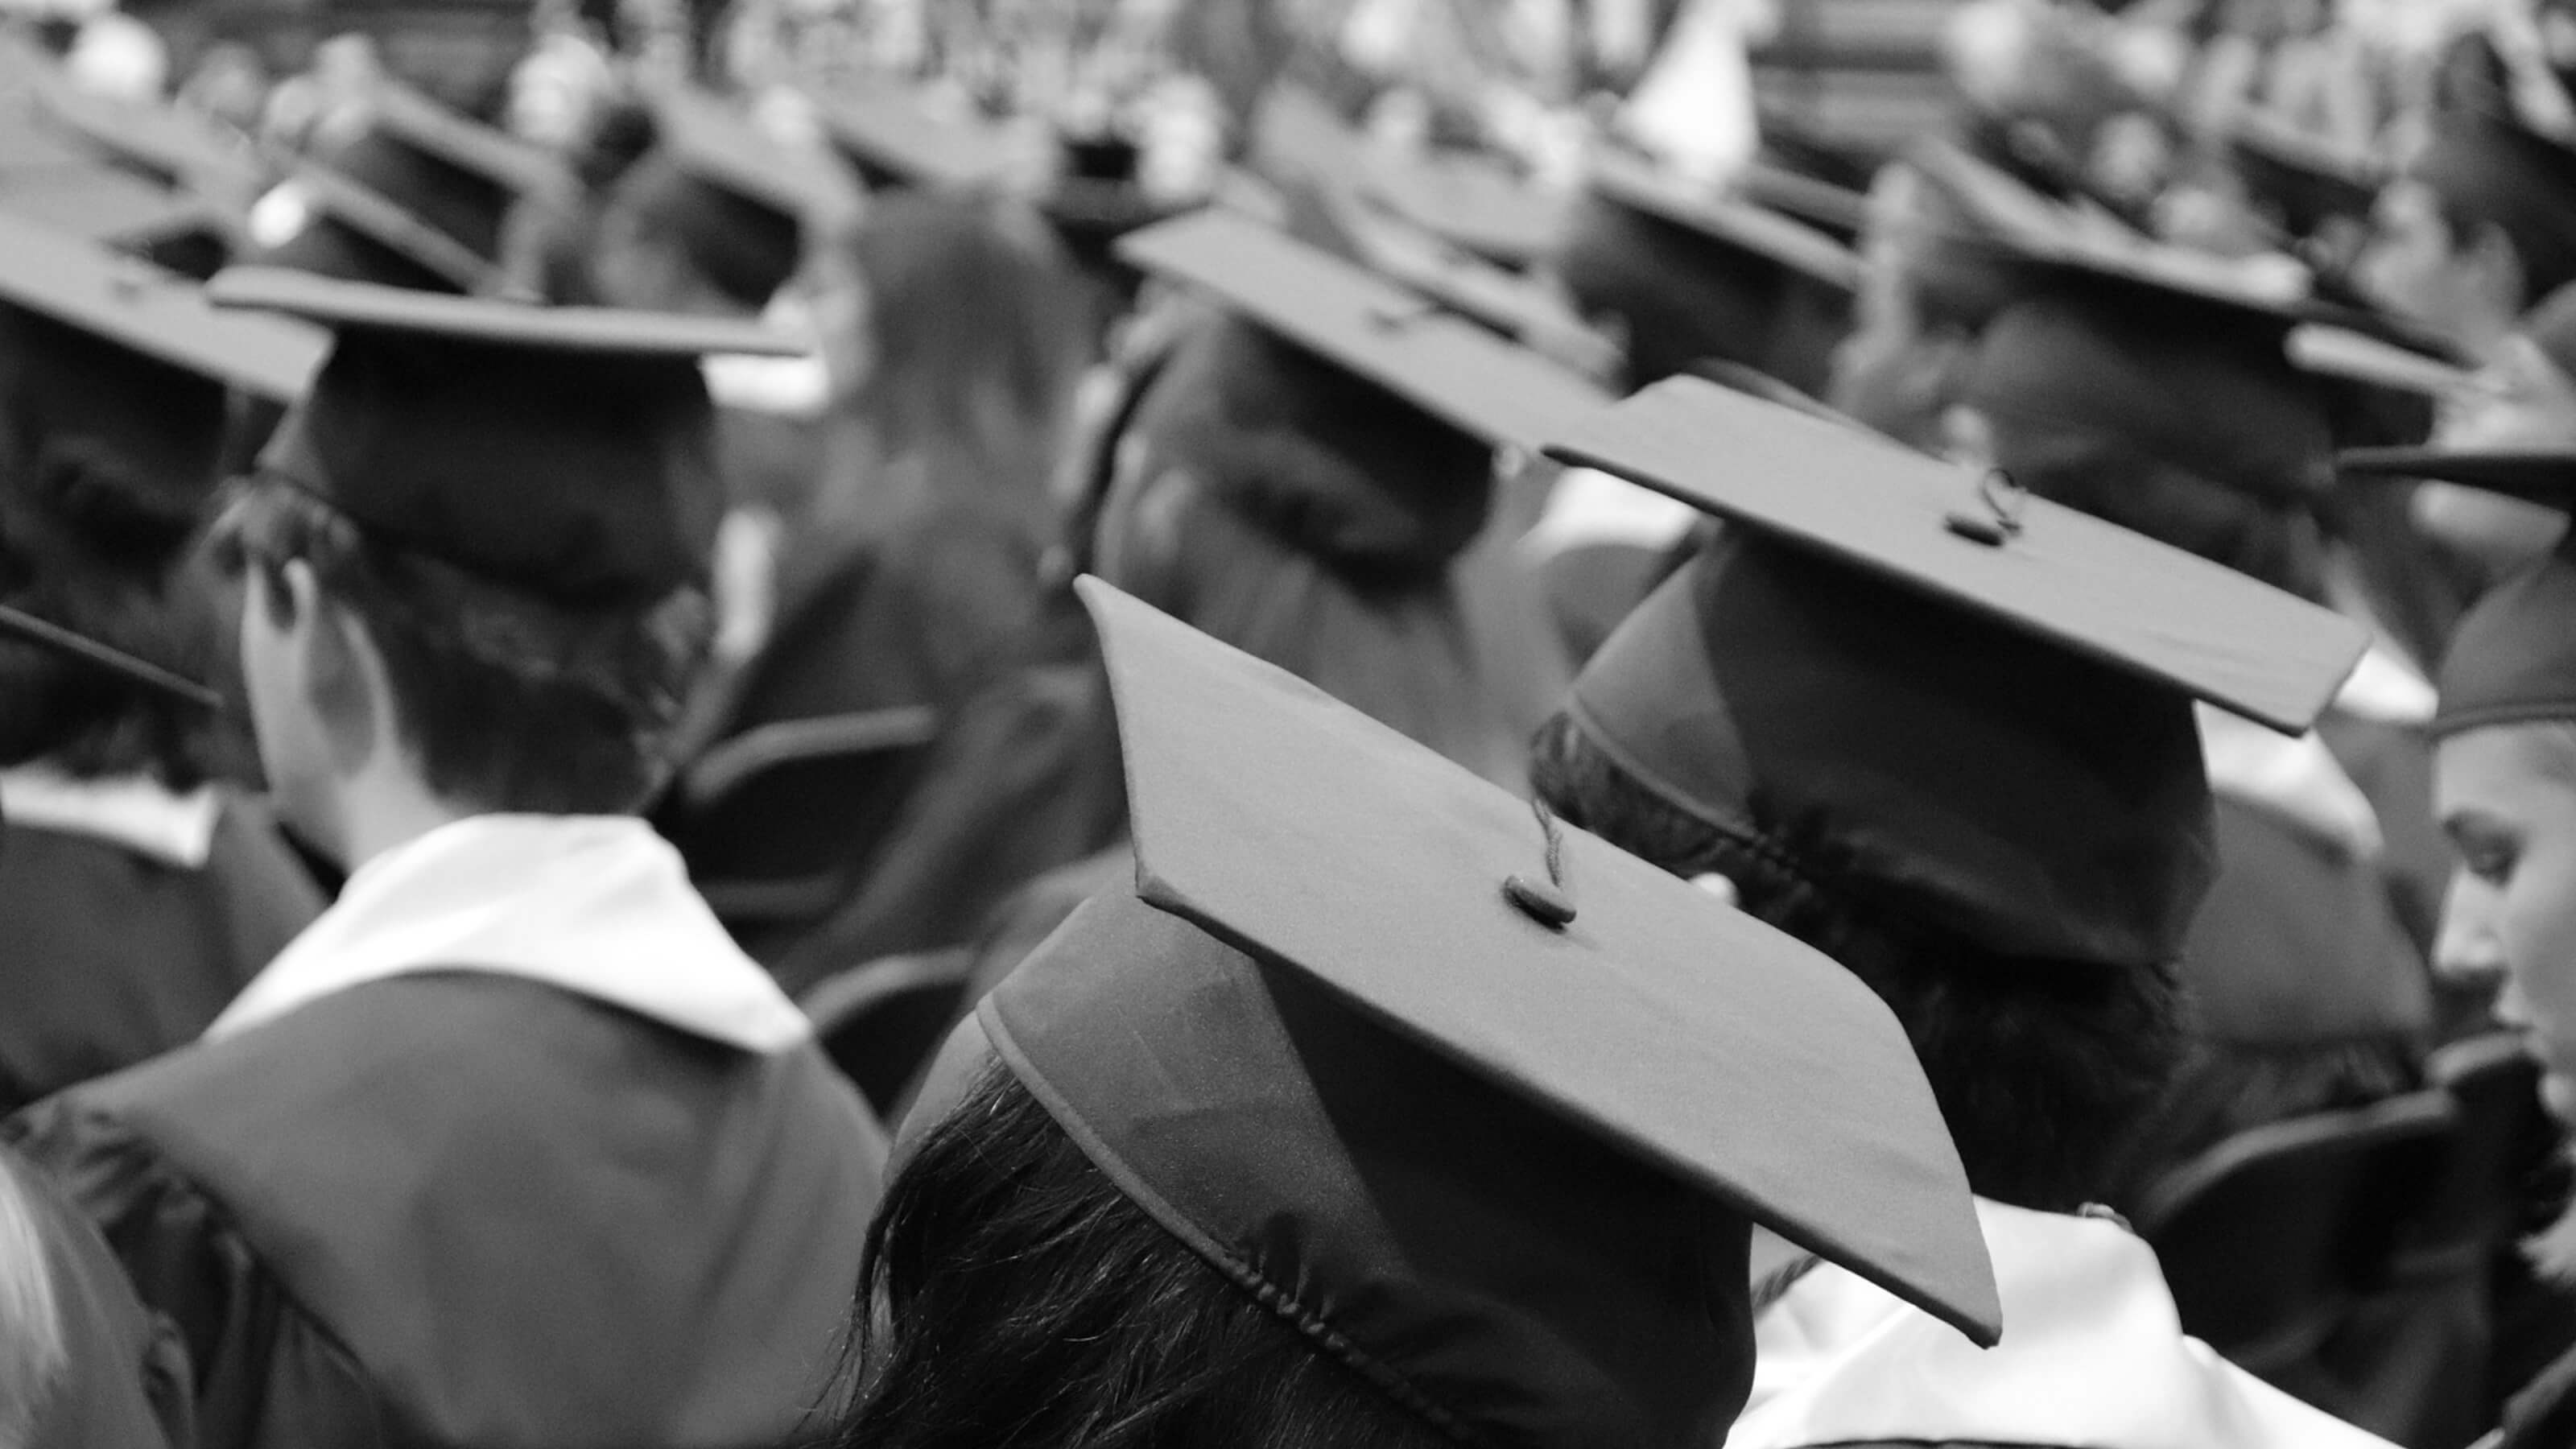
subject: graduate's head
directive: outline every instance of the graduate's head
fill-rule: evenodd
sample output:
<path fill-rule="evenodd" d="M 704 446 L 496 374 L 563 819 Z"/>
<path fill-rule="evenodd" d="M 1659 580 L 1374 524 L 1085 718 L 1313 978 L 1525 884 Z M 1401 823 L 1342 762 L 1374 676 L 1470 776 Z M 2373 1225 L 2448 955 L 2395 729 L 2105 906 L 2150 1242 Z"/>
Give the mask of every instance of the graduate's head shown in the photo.
<path fill-rule="evenodd" d="M 1977 337 L 1991 318 L 2013 300 L 2020 287 L 2008 257 L 1983 231 L 1953 188 L 1950 171 L 1964 162 L 1945 148 L 1927 148 L 1883 169 L 1873 185 L 1858 249 L 1862 268 L 1852 330 L 1834 350 L 1826 399 L 1834 408 L 1907 445 L 1936 452 L 1944 442 L 1943 421 Z"/>
<path fill-rule="evenodd" d="M 2480 370 L 2475 385 L 2446 400 L 2433 441 L 2444 448 L 2467 450 L 2544 449 L 2576 445 L 2576 283 L 2559 289 L 2526 317 Z M 2415 525 L 2443 544 L 2477 562 L 2497 580 L 2549 554 L 2568 530 L 2564 511 L 2486 489 L 2436 480 L 2423 483 L 2410 500 Z"/>
<path fill-rule="evenodd" d="M 1062 248 L 1035 212 L 1015 202 L 906 189 L 874 198 L 849 250 L 856 275 L 851 368 L 860 378 L 856 402 L 881 457 L 925 459 L 942 488 L 974 489 L 1038 505 L 1065 438 L 1078 381 L 1091 349 L 1089 302 Z"/>
<path fill-rule="evenodd" d="M 272 384 L 291 389 L 314 359 L 315 341 L 279 324 L 211 315 L 187 280 L 91 246 L 11 224 L 0 226 L 0 602 L 195 677 L 207 673 L 217 645 L 213 598 L 183 565 L 217 481 L 228 418 L 228 382 L 252 382 L 273 361 Z M 14 640 L 0 645 L 0 764 L 39 760 L 77 775 L 140 772 L 190 786 L 211 766 L 208 711 L 78 664 L 59 653 Z"/>
<path fill-rule="evenodd" d="M 2436 970 L 2457 984 L 2493 988 L 2498 1020 L 2521 1033 L 2545 1070 L 2544 1098 L 2561 1121 L 2576 1126 L 2576 641 L 2576 563 L 2563 542 L 2484 595 L 2455 628 L 2435 680 L 2439 698 L 2433 722 L 2436 809 L 2459 857 L 2434 952 Z M 2576 503 L 2576 444 L 2560 441 L 2521 446 L 2360 449 L 2342 460 L 2350 473 L 2445 481 L 2563 513 Z"/>
<path fill-rule="evenodd" d="M 1713 360 L 1747 367 L 1814 397 L 1827 387 L 1832 351 L 1850 327 L 1859 266 L 1849 251 L 1819 231 L 1738 198 L 1704 193 L 1624 158 L 1601 160 L 1568 224 L 1553 266 L 1583 314 L 1624 338 L 1629 384 L 1639 387 Z"/>
<path fill-rule="evenodd" d="M 2383 191 L 2375 214 L 2376 234 L 2359 261 L 2358 278 L 2381 304 L 2483 359 L 2512 328 L 2517 318 L 2560 286 L 2576 280 L 2576 149 L 2480 109 L 2462 106 L 2438 117 L 2429 146 Z"/>
<path fill-rule="evenodd" d="M 2021 488 L 2139 531 L 2292 592 L 2315 598 L 2322 590 L 2323 543 L 2313 506 L 2330 482 L 2333 445 L 2326 392 L 2291 365 L 2282 343 L 2286 321 L 2206 304 L 2170 288 L 2121 284 L 2080 273 L 1997 315 L 1985 331 L 1961 381 L 1953 455 L 2000 468 Z"/>
<path fill-rule="evenodd" d="M 331 326 L 337 341 L 309 397 L 290 414 L 217 526 L 218 555 L 246 578 L 240 649 L 262 756 L 283 811 L 323 850 L 364 850 L 365 815 L 391 796 L 445 812 L 623 813 L 640 807 L 660 777 L 659 746 L 708 642 L 707 560 L 722 504 L 700 356 L 711 351 L 780 352 L 775 339 L 752 326 L 570 308 L 545 310 L 245 271 L 215 284 L 226 303 L 303 315 Z"/>
<path fill-rule="evenodd" d="M 2359 634 L 2313 607 L 2150 540 L 1852 431 L 1688 382 L 1665 385 L 1605 415 L 1567 456 L 1664 489 L 1728 520 L 1719 540 L 1658 589 L 1595 654 L 1537 747 L 1533 780 L 1560 813 L 1681 877 L 1723 876 L 1745 910 L 1821 948 L 1882 995 L 1910 1033 L 1978 1191 L 2023 1206 L 2064 1209 L 2100 1195 L 2111 1152 L 2163 1088 L 2179 1049 L 2174 964 L 2215 866 L 2207 786 L 2192 709 L 2197 696 L 2282 724 L 2304 724 L 2360 650 Z"/>
<path fill-rule="evenodd" d="M 810 234 L 849 200 L 828 160 L 787 151 L 713 99 L 685 92 L 661 96 L 655 108 L 655 144 L 619 175 L 603 204 L 590 262 L 592 288 L 610 306 L 715 317 L 756 317 L 800 267 Z"/>
<path fill-rule="evenodd" d="M 262 265 L 289 267 L 331 277 L 437 292 L 473 292 L 494 286 L 510 215 L 525 198 L 568 193 L 573 181 L 556 164 L 529 146 L 401 86 L 379 86 L 332 109 L 318 122 L 308 162 L 252 212 L 251 229 L 262 245 L 252 258 Z"/>
<path fill-rule="evenodd" d="M 1540 664 L 1527 641 L 1479 640 L 1462 624 L 1455 576 L 1459 558 L 1484 532 L 1495 502 L 1496 447 L 1597 398 L 1585 380 L 1332 256 L 1236 218 L 1205 215 L 1137 233 L 1126 251 L 1156 273 L 1188 281 L 1223 306 L 1193 318 L 1128 413 L 1089 531 L 1091 567 L 1112 582 L 1299 676 L 1494 779 L 1516 779 L 1526 718 L 1508 720 L 1500 680 Z"/>
<path fill-rule="evenodd" d="M 1554 829 L 1526 805 L 1302 684 L 1112 590 L 1088 582 L 1130 765 L 1138 876 L 1091 899 L 960 1027 L 929 1072 L 867 1246 L 858 1311 L 864 1369 L 842 1442 L 855 1446 L 1150 1443 L 1283 1449 L 1472 1442 L 1554 1449 L 1715 1443 L 1743 1403 L 1752 1371 L 1749 1226 L 1764 1223 L 1985 1342 L 1994 1303 L 1964 1187 L 1919 1072 L 1885 1009 L 1815 954 L 1588 836 Z"/>

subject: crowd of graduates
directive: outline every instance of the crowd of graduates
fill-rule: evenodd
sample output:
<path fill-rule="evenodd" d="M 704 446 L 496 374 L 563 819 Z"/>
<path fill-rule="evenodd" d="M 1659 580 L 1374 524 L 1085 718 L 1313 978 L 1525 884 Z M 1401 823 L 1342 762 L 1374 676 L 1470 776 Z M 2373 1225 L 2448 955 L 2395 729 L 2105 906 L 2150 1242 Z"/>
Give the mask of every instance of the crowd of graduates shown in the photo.
<path fill-rule="evenodd" d="M 508 87 L 464 96 L 344 35 L 274 86 L 221 46 L 172 64 L 117 14 L 0 23 L 0 1446 L 976 1449 L 1828 1449 L 2570 1449 L 2576 1436 L 2576 356 L 2576 11 L 2560 6 L 1974 0 L 1947 17 L 1950 112 L 1892 147 L 1759 102 L 1748 51 L 1788 18 L 1751 0 L 765 5 L 540 9 Z"/>

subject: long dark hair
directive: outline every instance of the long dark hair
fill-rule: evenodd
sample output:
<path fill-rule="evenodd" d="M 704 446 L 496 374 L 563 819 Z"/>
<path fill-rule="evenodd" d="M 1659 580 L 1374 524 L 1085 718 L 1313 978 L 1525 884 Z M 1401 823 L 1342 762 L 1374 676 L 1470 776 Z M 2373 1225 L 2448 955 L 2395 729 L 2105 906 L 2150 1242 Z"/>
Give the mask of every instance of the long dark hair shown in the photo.
<path fill-rule="evenodd" d="M 996 1064 L 925 1138 L 892 1185 L 867 1238 L 840 1417 L 823 1442 L 852 1449 L 1428 1449 L 1450 1442 L 1309 1345 L 1295 1329 L 1221 1276 L 1118 1191 L 1016 1080 Z"/>

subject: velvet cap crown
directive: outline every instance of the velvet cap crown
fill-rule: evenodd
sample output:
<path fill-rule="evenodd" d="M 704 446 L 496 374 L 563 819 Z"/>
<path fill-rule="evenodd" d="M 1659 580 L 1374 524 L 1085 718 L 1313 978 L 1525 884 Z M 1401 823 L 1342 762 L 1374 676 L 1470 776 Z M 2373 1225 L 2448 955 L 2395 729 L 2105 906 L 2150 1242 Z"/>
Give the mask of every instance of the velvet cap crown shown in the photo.
<path fill-rule="evenodd" d="M 753 324 L 587 308 L 547 308 L 415 292 L 268 269 L 233 269 L 208 286 L 218 305 L 287 313 L 328 326 L 336 340 L 309 397 L 286 418 L 260 462 L 262 470 L 331 504 L 375 538 L 566 604 L 611 606 L 645 600 L 702 577 L 723 501 L 713 457 L 713 412 L 698 363 L 707 353 L 788 354 L 799 344 Z"/>
<path fill-rule="evenodd" d="M 2361 654 L 2362 632 L 2326 611 L 2163 544 L 1838 425 L 1687 378 L 1664 382 L 1601 414 L 1549 451 L 1675 497 L 1734 525 L 1716 547 L 1649 596 L 1579 676 L 1568 711 L 1581 731 L 1648 790 L 1739 841 L 1783 857 L 1803 877 L 2003 954 L 2128 968 L 2172 959 L 2212 868 L 2207 793 L 2190 706 L 2196 697 L 2285 731 L 2305 729 Z"/>
<path fill-rule="evenodd" d="M 2436 738 L 2490 725 L 2576 720 L 2576 541 L 2563 540 L 2557 549 L 2484 594 L 2456 626 L 2436 674 L 2438 702 L 2430 730 Z M 2352 449 L 2338 459 L 2347 474 L 2455 482 L 2576 514 L 2576 449 L 2467 450 L 2429 447 Z"/>
<path fill-rule="evenodd" d="M 1417 292 L 1243 217 L 1211 209 L 1130 234 L 1117 245 L 1119 257 L 1149 274 L 1195 287 L 1270 332 L 1395 395 L 1461 432 L 1495 445 L 1533 450 L 1605 399 L 1599 386 L 1575 371 L 1490 332 Z"/>
<path fill-rule="evenodd" d="M 1820 955 L 1580 831 L 1560 830 L 1555 875 L 1573 914 L 1550 925 L 1508 894 L 1549 880 L 1550 831 L 1526 804 L 1291 677 L 1091 579 L 1081 589 L 1100 629 L 1122 730 L 1138 860 L 1136 886 L 1097 896 L 994 992 L 944 1053 L 911 1126 L 931 1121 L 995 1054 L 1122 1192 L 1218 1270 L 1402 1405 L 1471 1442 L 1549 1449 L 1707 1445 L 1742 1405 L 1751 1363 L 1745 1224 L 1761 1222 L 1991 1344 L 1999 1311 L 1960 1169 L 1918 1066 L 1884 1005 Z"/>

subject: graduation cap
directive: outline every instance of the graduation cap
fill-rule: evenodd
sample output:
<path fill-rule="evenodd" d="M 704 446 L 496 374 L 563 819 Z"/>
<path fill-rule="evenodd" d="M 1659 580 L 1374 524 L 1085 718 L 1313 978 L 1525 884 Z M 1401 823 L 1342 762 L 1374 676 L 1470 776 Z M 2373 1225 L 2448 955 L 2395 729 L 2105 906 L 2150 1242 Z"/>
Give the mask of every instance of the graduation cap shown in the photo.
<path fill-rule="evenodd" d="M 2553 286 L 2576 275 L 2576 149 L 2488 106 L 2462 106 L 2436 112 L 2428 144 L 2405 167 L 2401 176 L 2426 186 L 2454 212 L 2494 222 L 2512 240 L 2526 276 L 2537 286 Z"/>
<path fill-rule="evenodd" d="M 331 279 L 399 287 L 423 292 L 469 294 L 493 291 L 502 276 L 500 267 L 384 195 L 322 166 L 305 166 L 260 204 L 263 209 L 284 204 L 295 214 L 291 229 L 284 237 L 247 258 L 258 265 L 296 270 Z M 256 234 L 261 216 L 255 210 L 252 223 Z"/>
<path fill-rule="evenodd" d="M 963 107 L 942 107 L 936 98 L 912 89 L 881 84 L 812 97 L 830 140 L 855 165 L 870 188 L 916 186 L 931 189 L 971 191 L 1001 186 L 1019 166 L 1017 143 L 1008 131 Z"/>
<path fill-rule="evenodd" d="M 96 165 L 0 170 L 0 211 L 68 236 L 99 243 L 203 279 L 228 257 L 239 236 L 229 217 L 203 198 L 159 187 L 130 174 Z"/>
<path fill-rule="evenodd" d="M 328 338 L 311 327 L 281 319 L 233 315 L 215 309 L 199 284 L 134 258 L 0 214 L 0 301 L 105 339 L 145 357 L 175 366 L 274 403 L 289 403 L 302 396 L 321 362 Z"/>
<path fill-rule="evenodd" d="M 2391 171 L 2377 156 L 2351 152 L 2262 112 L 2246 111 L 2229 127 L 2224 140 L 2228 162 L 2251 194 L 2278 211 L 2281 221 L 2292 234 L 2306 237 L 2336 218 L 2368 223 Z"/>
<path fill-rule="evenodd" d="M 1957 1157 L 1900 1028 L 1869 992 L 1818 954 L 1590 835 L 1552 825 L 1526 804 L 1284 672 L 1213 640 L 1095 580 L 1086 580 L 1124 739 L 1137 861 L 1135 887 L 1097 895 L 984 1002 L 943 1054 L 913 1123 L 931 1123 L 995 1057 L 1134 1204 L 1331 1358 L 1460 1441 L 1561 1449 L 1712 1444 L 1742 1404 L 1752 1364 L 1745 1224 L 1762 1223 L 1990 1344 L 1999 1310 Z"/>
<path fill-rule="evenodd" d="M 713 95 L 688 88 L 670 88 L 653 97 L 656 144 L 618 183 L 615 204 L 634 209 L 644 227 L 672 238 L 700 274 L 749 311 L 758 311 L 799 268 L 809 235 L 838 226 L 858 205 L 855 189 L 829 158 L 802 154 L 776 141 Z"/>
<path fill-rule="evenodd" d="M 805 344 L 753 324 L 715 319 L 450 297 L 261 267 L 221 273 L 206 290 L 217 306 L 283 313 L 330 329 L 335 341 L 308 398 L 287 417 L 260 461 L 261 472 L 327 502 L 375 537 L 514 588 L 576 607 L 615 607 L 653 598 L 703 576 L 724 496 L 713 458 L 713 415 L 699 363 L 708 354 L 793 355 Z"/>
<path fill-rule="evenodd" d="M 1604 399 L 1599 387 L 1572 370 L 1495 336 L 1426 296 L 1242 217 L 1209 210 L 1129 235 L 1118 247 L 1122 259 L 1146 272 L 1203 290 L 1263 329 L 1395 395 L 1459 431 L 1491 444 L 1533 449 Z"/>
<path fill-rule="evenodd" d="M 2430 729 L 2435 739 L 2483 726 L 2576 719 L 2576 551 L 2576 536 L 2563 537 L 2556 548 L 2484 594 L 2455 627 L 2435 680 L 2439 700 Z M 2457 483 L 2576 514 L 2576 446 L 2503 449 L 2424 447 L 2357 449 L 2339 455 L 2338 464 L 2350 475 Z"/>
<path fill-rule="evenodd" d="M 39 97 L 40 110 L 56 124 L 120 164 L 165 187 L 190 190 L 226 208 L 245 208 L 262 184 L 264 169 L 255 150 L 245 140 L 226 136 L 206 121 L 168 105 L 135 102 L 89 92 L 63 81 L 43 87 Z"/>
<path fill-rule="evenodd" d="M 1595 158 L 1588 184 L 1594 193 L 1616 204 L 1693 232 L 1713 243 L 1839 289 L 1856 291 L 1860 278 L 1860 262 L 1855 253 L 1825 233 L 1718 188 L 1706 188 L 1624 152 L 1605 151 Z"/>
<path fill-rule="evenodd" d="M 388 85 L 324 116 L 317 126 L 312 166 L 344 184 L 341 200 L 350 189 L 367 192 L 488 266 L 499 258 L 502 228 L 509 211 L 524 197 L 563 193 L 573 186 L 569 174 L 538 149 L 452 110 L 407 87 Z"/>
<path fill-rule="evenodd" d="M 2306 729 L 2362 654 L 2364 632 L 2338 616 L 2219 565 L 1885 441 L 1686 378 L 1664 382 L 1586 421 L 1548 451 L 1674 497 L 1736 526 L 1631 614 L 1578 679 L 1569 711 L 1579 728 L 1647 789 L 1784 865 L 1801 882 L 2005 955 L 2129 968 L 2174 959 L 2213 865 L 2207 793 L 2191 706 L 2198 699 L 2286 732 Z"/>
<path fill-rule="evenodd" d="M 1569 219 L 1570 196 L 1536 184 L 1498 156 L 1457 148 L 1429 148 L 1410 152 L 1374 147 L 1364 149 L 1359 184 L 1364 195 L 1429 233 L 1479 258 L 1508 267 L 1525 268 L 1557 252 Z"/>

